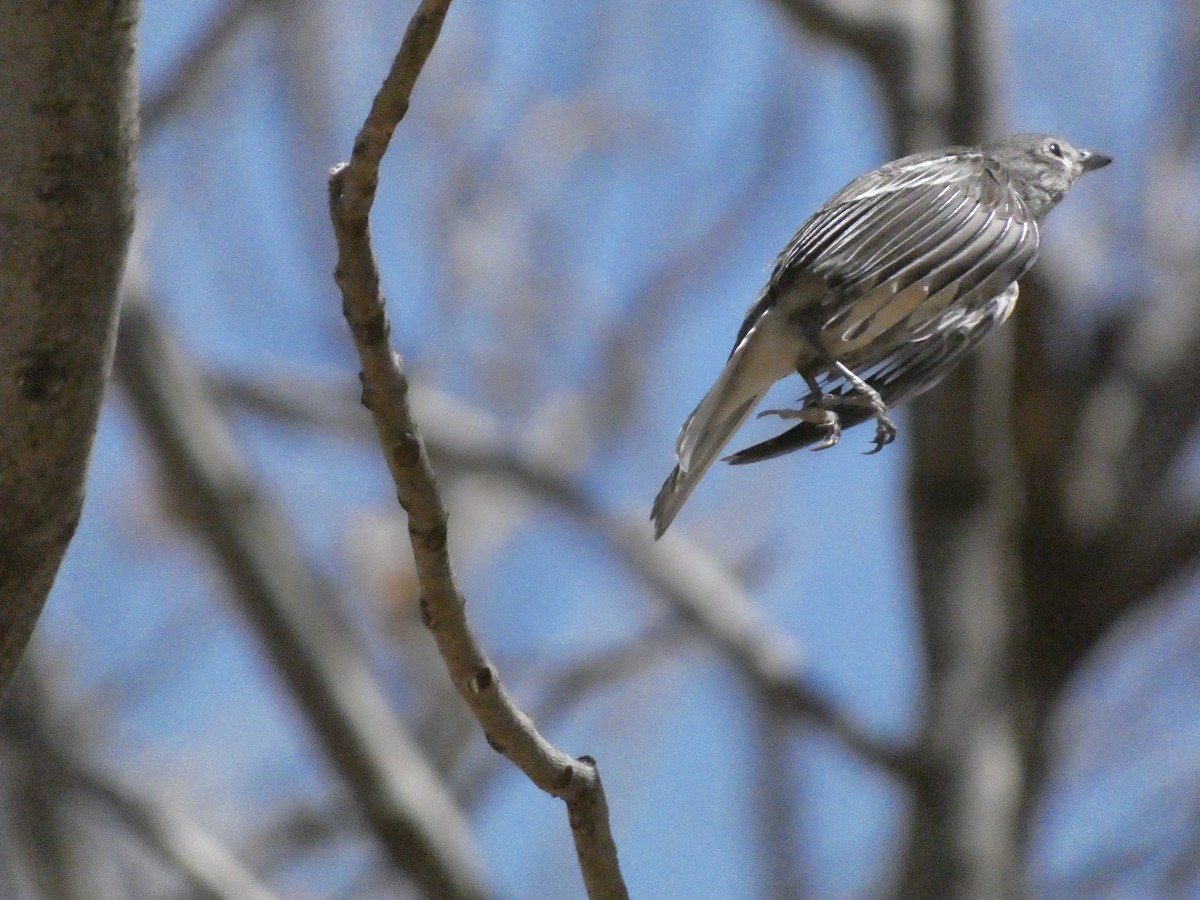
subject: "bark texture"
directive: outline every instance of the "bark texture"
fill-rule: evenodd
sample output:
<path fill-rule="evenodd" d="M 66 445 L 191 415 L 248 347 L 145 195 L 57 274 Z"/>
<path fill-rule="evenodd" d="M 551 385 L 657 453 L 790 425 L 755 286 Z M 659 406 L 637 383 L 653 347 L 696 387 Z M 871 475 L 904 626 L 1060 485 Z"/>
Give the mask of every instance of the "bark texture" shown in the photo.
<path fill-rule="evenodd" d="M 137 118 L 135 63 L 138 0 L 86 0 L 52 3 L 41 0 L 8 0 L 0 6 L 0 242 L 0 686 L 7 684 L 33 629 L 80 516 L 87 464 L 111 359 L 117 319 L 119 282 L 132 226 Z"/>

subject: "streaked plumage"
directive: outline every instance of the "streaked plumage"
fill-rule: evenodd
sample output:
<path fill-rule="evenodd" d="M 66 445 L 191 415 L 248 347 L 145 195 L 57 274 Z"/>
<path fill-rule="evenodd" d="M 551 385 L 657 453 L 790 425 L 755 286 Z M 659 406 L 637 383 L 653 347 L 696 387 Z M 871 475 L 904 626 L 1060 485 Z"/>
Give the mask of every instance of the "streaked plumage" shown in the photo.
<path fill-rule="evenodd" d="M 1039 223 L 1082 173 L 1108 165 L 1110 157 L 1075 148 L 1059 137 L 1025 134 L 980 147 L 959 147 L 906 157 L 860 176 L 834 195 L 801 228 L 780 255 L 769 280 L 745 318 L 723 372 L 682 428 L 676 444 L 677 464 L 657 496 L 651 515 L 659 537 L 728 441 L 775 382 L 797 371 L 810 387 L 798 410 L 769 411 L 799 422 L 782 434 L 727 457 L 734 464 L 758 461 L 812 445 L 821 450 L 837 442 L 841 429 L 876 418 L 875 452 L 894 439 L 895 429 L 886 413 L 890 407 L 933 386 L 1011 312 L 1018 294 L 1017 281 L 1034 263 L 1039 249 Z"/>

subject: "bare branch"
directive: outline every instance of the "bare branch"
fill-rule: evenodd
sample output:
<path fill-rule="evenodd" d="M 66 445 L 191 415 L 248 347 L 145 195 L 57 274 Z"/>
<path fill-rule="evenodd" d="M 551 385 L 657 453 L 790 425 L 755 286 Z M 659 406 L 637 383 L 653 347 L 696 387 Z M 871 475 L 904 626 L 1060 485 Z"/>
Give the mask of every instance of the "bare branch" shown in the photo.
<path fill-rule="evenodd" d="M 676 620 L 670 619 L 653 624 L 635 638 L 618 645 L 600 650 L 579 659 L 572 665 L 547 679 L 538 708 L 538 719 L 555 720 L 573 710 L 586 695 L 611 687 L 614 683 L 635 677 L 646 669 L 666 659 L 684 643 L 687 635 Z"/>
<path fill-rule="evenodd" d="M 333 592 L 306 565 L 281 513 L 261 489 L 238 454 L 235 441 L 182 350 L 172 340 L 143 297 L 131 295 L 126 298 L 116 369 L 175 489 L 183 495 L 197 527 L 214 548 L 237 591 L 240 604 L 313 727 L 326 753 L 351 787 L 366 818 L 395 864 L 437 897 L 478 898 L 489 895 L 469 827 L 432 768 L 392 710 L 346 623 L 339 617 Z"/>
<path fill-rule="evenodd" d="M 1014 345 L 1011 330 L 1004 330 L 910 409 L 913 452 L 907 481 L 928 676 L 928 711 L 921 742 L 927 775 L 916 784 L 911 834 L 899 895 L 906 897 L 1006 898 L 1020 896 L 1023 805 L 1026 796 L 1026 735 L 1020 727 L 1019 665 L 1022 580 L 1018 536 L 1024 510 L 1012 438 Z M 948 27 L 928 26 L 913 44 L 949 63 L 940 92 L 951 102 L 938 143 L 976 143 L 995 130 L 997 54 L 1000 45 L 993 0 L 946 0 L 942 15 Z"/>
<path fill-rule="evenodd" d="M 912 840 L 899 893 L 906 897 L 1006 897 L 1018 892 L 1025 748 L 1018 725 L 1018 707 L 1012 675 L 1021 580 L 1017 536 L 1021 513 L 1019 479 L 1009 435 L 1012 387 L 1012 334 L 1004 332 L 934 391 L 910 405 L 914 449 L 909 477 L 911 517 L 929 669 L 930 711 L 920 753 L 922 775 L 916 782 Z M 995 10 L 990 0 L 917 0 L 904 4 L 843 2 L 798 4 L 806 10 L 815 6 L 824 18 L 809 25 L 861 53 L 873 67 L 886 100 L 898 155 L 949 143 L 974 143 L 994 131 L 998 37 Z M 895 23 L 883 44 L 874 45 L 862 36 L 863 17 Z"/>
<path fill-rule="evenodd" d="M 614 687 L 617 683 L 644 675 L 647 669 L 669 658 L 683 643 L 695 642 L 677 619 L 671 618 L 652 624 L 636 637 L 618 645 L 600 650 L 579 659 L 571 665 L 542 679 L 542 695 L 536 702 L 533 710 L 534 718 L 545 726 L 555 724 L 574 711 L 587 696 Z M 476 765 L 464 775 L 456 779 L 456 793 L 467 808 L 472 808 L 496 769 L 494 756 L 485 763 Z"/>
<path fill-rule="evenodd" d="M 776 900 L 799 900 L 810 895 L 809 882 L 802 857 L 800 808 L 801 802 L 789 746 L 797 735 L 792 723 L 771 707 L 758 703 L 755 710 L 757 722 L 750 737 L 754 758 L 746 791 L 751 818 L 757 830 L 756 847 L 765 888 L 764 895 Z"/>
<path fill-rule="evenodd" d="M 133 221 L 134 159 L 137 136 L 135 50 L 138 15 L 137 0 L 77 4 L 16 0 L 0 4 L 0 58 L 6 66 L 0 85 L 0 157 L 5 163 L 0 185 L 0 222 L 4 226 L 0 265 L 0 511 L 0 689 L 8 683 L 38 617 L 80 515 L 88 460 L 110 363 L 117 318 L 119 281 Z"/>
<path fill-rule="evenodd" d="M 624 898 L 628 896 L 619 868 L 598 770 L 591 757 L 572 758 L 549 743 L 510 699 L 493 665 L 471 631 L 465 613 L 465 603 L 454 578 L 447 547 L 447 516 L 422 440 L 409 408 L 407 379 L 389 342 L 389 327 L 369 235 L 369 216 L 378 180 L 378 168 L 395 128 L 406 112 L 415 81 L 438 36 L 450 0 L 424 0 L 412 18 L 392 67 L 355 142 L 350 162 L 334 169 L 329 182 L 331 218 L 338 247 L 336 278 L 362 367 L 363 403 L 372 412 L 383 451 L 397 489 L 399 501 L 408 514 L 411 543 L 421 587 L 423 618 L 435 637 L 454 684 L 480 722 L 490 744 L 511 759 L 541 789 L 565 800 L 585 884 L 590 898 Z"/>
<path fill-rule="evenodd" d="M 773 0 L 800 29 L 843 46 L 862 58 L 873 69 L 891 127 L 893 145 L 903 154 L 946 143 L 947 124 L 953 99 L 948 55 L 949 19 L 945 0 L 909 0 L 903 4 L 884 0 Z"/>
<path fill-rule="evenodd" d="M 891 19 L 881 3 L 846 0 L 774 0 L 775 4 L 797 25 L 813 35 L 845 46 L 865 58 L 877 70 L 885 70 L 893 61 L 893 49 L 902 36 L 898 30 L 898 23 Z"/>
<path fill-rule="evenodd" d="M 609 520 L 598 529 L 624 558 L 692 625 L 718 648 L 761 695 L 766 704 L 781 713 L 798 716 L 827 730 L 852 752 L 889 773 L 908 781 L 915 776 L 915 759 L 906 751 L 870 734 L 837 707 L 823 691 L 813 686 L 798 648 L 789 637 L 766 626 L 761 615 L 738 583 L 709 555 L 678 537 L 652 543 L 643 525 Z"/>

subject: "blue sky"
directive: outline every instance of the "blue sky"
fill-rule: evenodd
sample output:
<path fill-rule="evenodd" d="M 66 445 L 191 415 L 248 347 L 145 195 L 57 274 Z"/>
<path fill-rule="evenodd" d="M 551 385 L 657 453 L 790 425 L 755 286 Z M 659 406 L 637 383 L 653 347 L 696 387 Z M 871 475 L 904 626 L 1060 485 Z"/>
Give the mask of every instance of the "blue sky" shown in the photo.
<path fill-rule="evenodd" d="M 581 456 L 581 481 L 610 508 L 642 517 L 670 462 L 676 427 L 710 383 L 777 250 L 821 199 L 889 154 L 875 93 L 863 68 L 831 48 L 794 37 L 768 3 L 587 3 L 558 7 L 458 1 L 386 165 L 375 220 L 376 245 L 396 325 L 395 340 L 420 377 L 497 414 L 518 441 L 559 405 L 571 408 L 605 374 L 599 346 L 636 312 L 647 277 L 770 165 L 718 260 L 701 260 L 643 369 L 645 381 L 629 424 Z M 189 350 L 215 370 L 353 381 L 355 370 L 334 287 L 324 200 L 326 169 L 345 154 L 412 5 L 337 3 L 324 12 L 327 33 L 275 32 L 262 17 L 227 53 L 194 108 L 150 137 L 142 156 L 141 242 L 153 292 Z M 144 761 L 220 832 L 230 810 L 266 809 L 289 798 L 338 795 L 236 614 L 206 552 L 163 522 L 151 455 L 118 392 L 103 419 L 86 513 L 39 632 L 41 645 L 69 650 L 75 703 L 131 672 L 163 673 L 118 697 L 104 744 L 111 757 Z M 676 526 L 732 563 L 759 558 L 752 592 L 771 622 L 800 641 L 815 675 L 860 719 L 887 734 L 910 734 L 919 708 L 920 664 L 902 507 L 906 446 L 902 412 L 900 441 L 879 456 L 861 456 L 870 435 L 849 432 L 837 450 L 711 473 Z M 745 736 L 754 724 L 750 698 L 713 653 L 698 648 L 588 702 L 550 735 L 566 749 L 594 754 L 603 767 L 623 862 L 638 897 L 754 897 L 759 868 L 746 794 L 755 777 Z M 1076 241 L 1100 243 L 1102 278 L 1118 283 L 1145 264 L 1118 239 L 1138 233 L 1139 201 L 1169 69 L 1171 5 L 1160 3 L 1079 4 L 1058 0 L 1005 7 L 1008 121 L 1023 130 L 1055 130 L 1117 157 L 1119 164 L 1072 196 L 1047 227 L 1047 256 L 1071 254 Z M 559 659 L 634 632 L 654 602 L 594 540 L 552 513 L 536 512 L 490 558 L 461 566 L 476 622 L 499 660 Z M 346 586 L 347 602 L 367 602 L 346 558 L 347 522 L 389 511 L 391 492 L 370 446 L 245 418 L 233 423 L 248 458 L 277 495 L 314 565 Z M 799 787 L 804 863 L 817 896 L 854 896 L 894 854 L 901 795 L 828 742 L 799 735 L 784 760 Z M 487 860 L 507 896 L 581 896 L 562 808 L 506 770 L 488 793 L 477 818 Z M 1064 874 L 1104 838 L 1105 802 L 1074 803 L 1081 780 L 1053 799 L 1035 857 L 1040 872 Z M 151 94 L 219 4 L 147 0 L 140 63 Z M 293 877 L 314 896 L 335 896 L 370 853 L 353 841 Z M 485 278 L 454 302 L 440 227 L 483 248 Z M 327 96 L 304 95 L 279 66 L 302 38 L 324 56 Z M 453 165 L 474 159 L 490 178 L 464 188 L 475 223 L 439 219 Z M 496 262 L 515 239 L 555 290 L 529 295 L 528 274 Z M 585 103 L 582 153 L 557 145 L 553 126 Z M 1137 779 L 1111 785 L 1111 805 L 1129 806 L 1146 786 Z M 490 206 L 497 183 L 522 200 L 516 211 Z M 497 375 L 519 372 L 525 389 L 499 397 Z M 508 347 L 524 314 L 541 325 Z M 771 427 L 758 422 L 734 442 L 740 447 Z"/>

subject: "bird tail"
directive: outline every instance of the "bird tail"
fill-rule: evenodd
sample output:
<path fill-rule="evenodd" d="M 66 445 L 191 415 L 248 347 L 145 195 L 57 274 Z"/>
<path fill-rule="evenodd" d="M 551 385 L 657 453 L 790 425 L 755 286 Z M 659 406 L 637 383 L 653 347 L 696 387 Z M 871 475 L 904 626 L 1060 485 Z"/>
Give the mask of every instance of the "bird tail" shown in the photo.
<path fill-rule="evenodd" d="M 718 379 L 683 425 L 676 443 L 677 464 L 662 486 L 654 502 L 651 513 L 657 539 L 662 536 L 694 489 L 732 436 L 775 382 L 792 371 L 795 364 L 795 346 L 775 324 L 775 316 L 768 312 L 737 346 Z"/>

